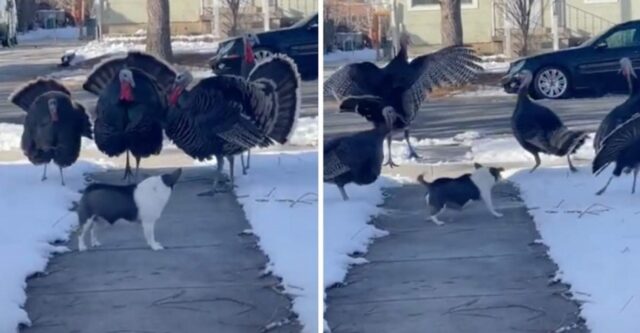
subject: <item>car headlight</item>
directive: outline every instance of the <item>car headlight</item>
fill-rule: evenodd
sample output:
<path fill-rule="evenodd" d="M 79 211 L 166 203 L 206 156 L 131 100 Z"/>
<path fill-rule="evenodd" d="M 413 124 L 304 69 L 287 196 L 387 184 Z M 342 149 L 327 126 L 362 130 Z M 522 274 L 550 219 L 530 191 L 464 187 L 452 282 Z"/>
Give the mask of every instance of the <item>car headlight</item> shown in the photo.
<path fill-rule="evenodd" d="M 514 74 L 519 72 L 524 66 L 526 61 L 525 60 L 521 60 L 519 61 L 518 61 L 513 64 L 512 65 L 509 71 L 509 74 Z"/>

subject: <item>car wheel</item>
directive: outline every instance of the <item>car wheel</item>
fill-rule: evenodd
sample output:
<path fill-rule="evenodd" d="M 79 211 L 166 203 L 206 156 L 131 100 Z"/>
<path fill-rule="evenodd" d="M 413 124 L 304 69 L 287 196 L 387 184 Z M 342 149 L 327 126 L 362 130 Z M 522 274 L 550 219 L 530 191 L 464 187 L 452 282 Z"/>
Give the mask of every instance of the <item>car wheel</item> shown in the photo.
<path fill-rule="evenodd" d="M 534 79 L 535 96 L 542 98 L 555 99 L 565 98 L 570 95 L 570 80 L 569 76 L 565 70 L 554 66 L 549 66 L 539 70 Z"/>
<path fill-rule="evenodd" d="M 254 50 L 254 59 L 259 62 L 260 61 L 273 55 L 274 53 L 268 49 L 262 48 L 258 48 Z"/>

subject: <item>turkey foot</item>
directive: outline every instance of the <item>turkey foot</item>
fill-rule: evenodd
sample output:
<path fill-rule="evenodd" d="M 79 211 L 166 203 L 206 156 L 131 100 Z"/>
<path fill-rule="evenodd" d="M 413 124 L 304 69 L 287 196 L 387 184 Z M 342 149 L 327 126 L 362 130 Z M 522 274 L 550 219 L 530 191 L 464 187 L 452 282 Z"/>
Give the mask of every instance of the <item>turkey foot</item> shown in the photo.
<path fill-rule="evenodd" d="M 392 168 L 397 167 L 399 167 L 399 165 L 394 162 L 393 161 L 390 156 L 387 161 L 387 162 L 384 163 L 385 166 L 388 166 Z"/>

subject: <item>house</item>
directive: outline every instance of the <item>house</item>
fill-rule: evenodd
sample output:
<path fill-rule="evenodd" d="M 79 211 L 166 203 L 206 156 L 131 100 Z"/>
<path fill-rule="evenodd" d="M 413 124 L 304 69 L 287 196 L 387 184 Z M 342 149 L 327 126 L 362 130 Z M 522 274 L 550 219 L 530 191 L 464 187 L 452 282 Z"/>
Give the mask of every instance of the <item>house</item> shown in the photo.
<path fill-rule="evenodd" d="M 572 41 L 587 38 L 602 31 L 615 24 L 629 20 L 640 18 L 640 1 L 636 0 L 557 0 L 559 28 L 564 45 L 571 45 Z M 505 7 L 505 3 L 512 3 L 517 0 L 461 0 L 464 42 L 475 46 L 487 52 L 500 52 L 504 49 L 505 37 L 505 22 L 509 21 Z M 399 23 L 412 37 L 413 44 L 425 46 L 440 44 L 440 11 L 439 0 L 398 0 L 397 14 Z M 536 0 L 533 5 L 531 18 L 532 24 L 531 30 L 538 47 L 543 49 L 550 47 L 550 41 L 553 11 L 552 0 Z"/>
<path fill-rule="evenodd" d="M 221 25 L 225 26 L 230 19 L 229 11 L 225 0 L 170 0 L 170 11 L 171 29 L 173 35 L 187 35 L 211 33 L 214 25 L 214 5 L 219 4 Z M 147 19 L 146 0 L 98 0 L 102 2 L 102 28 L 104 34 L 132 34 L 140 30 L 146 29 Z M 317 12 L 317 0 L 270 0 L 270 15 L 271 27 L 278 27 L 282 24 L 287 25 L 313 13 Z M 243 0 L 240 12 L 241 21 L 245 30 L 256 30 L 263 28 L 262 17 L 262 0 Z"/>

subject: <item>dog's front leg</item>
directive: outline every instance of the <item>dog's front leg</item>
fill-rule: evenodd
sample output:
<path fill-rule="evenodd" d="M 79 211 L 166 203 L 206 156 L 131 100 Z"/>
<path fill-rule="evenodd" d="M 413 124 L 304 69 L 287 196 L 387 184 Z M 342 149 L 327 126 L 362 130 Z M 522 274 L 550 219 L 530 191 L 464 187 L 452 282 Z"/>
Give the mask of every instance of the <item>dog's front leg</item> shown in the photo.
<path fill-rule="evenodd" d="M 142 225 L 145 238 L 147 243 L 151 248 L 151 249 L 155 251 L 159 250 L 163 250 L 164 248 L 160 243 L 155 240 L 155 226 L 156 220 L 152 220 L 150 221 L 146 220 L 142 220 Z"/>
<path fill-rule="evenodd" d="M 89 218 L 82 226 L 81 231 L 78 237 L 78 250 L 81 252 L 88 250 L 85 242 L 85 236 L 87 231 L 91 229 L 93 224 L 94 220 L 93 218 Z"/>
<path fill-rule="evenodd" d="M 491 193 L 489 191 L 488 193 L 483 191 L 481 194 L 482 199 L 490 213 L 496 217 L 499 218 L 503 217 L 503 214 L 498 212 L 495 210 L 493 205 Z"/>

